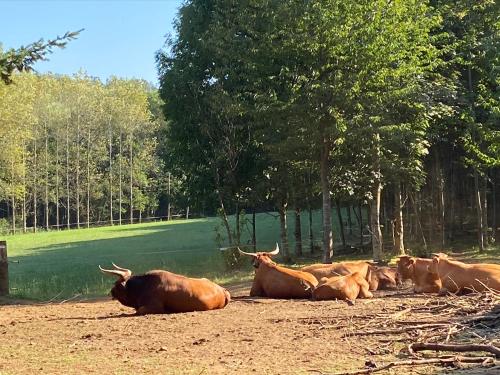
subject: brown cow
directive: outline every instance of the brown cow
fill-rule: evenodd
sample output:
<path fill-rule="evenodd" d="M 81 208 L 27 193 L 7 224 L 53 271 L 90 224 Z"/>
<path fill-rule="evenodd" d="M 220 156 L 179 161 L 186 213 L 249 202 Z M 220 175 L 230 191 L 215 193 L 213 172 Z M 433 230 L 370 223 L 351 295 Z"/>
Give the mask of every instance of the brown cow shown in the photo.
<path fill-rule="evenodd" d="M 370 290 L 373 291 L 379 290 L 394 289 L 401 285 L 401 276 L 396 268 L 386 267 L 371 266 L 370 269 L 369 280 Z"/>
<path fill-rule="evenodd" d="M 465 293 L 473 291 L 481 292 L 490 289 L 500 291 L 500 264 L 467 264 L 456 260 L 450 259 L 445 254 L 434 254 L 432 261 L 428 268 L 431 273 L 439 277 L 442 283 L 442 287 L 438 293 L 443 296 L 449 292 L 454 293 Z"/>
<path fill-rule="evenodd" d="M 246 253 L 238 249 L 241 254 L 248 255 L 253 257 L 253 265 L 256 269 L 254 278 L 250 293 L 250 296 L 257 296 L 288 299 L 295 298 L 310 298 L 311 294 L 311 290 L 305 290 L 301 281 L 306 281 L 315 287 L 318 283 L 317 279 L 309 273 L 290 269 L 278 265 L 271 260 L 271 257 L 279 253 L 279 248 L 277 244 L 275 250 L 271 252 Z"/>
<path fill-rule="evenodd" d="M 315 288 L 313 285 L 306 282 L 304 283 L 306 289 L 312 289 L 312 300 L 330 300 L 337 299 L 354 301 L 357 298 L 372 298 L 373 294 L 369 290 L 369 284 L 360 272 L 356 272 L 348 275 L 340 276 L 336 276 L 328 278 L 322 278 L 319 283 Z"/>
<path fill-rule="evenodd" d="M 363 261 L 355 261 L 351 262 L 343 262 L 328 264 L 315 264 L 303 267 L 299 270 L 310 273 L 316 277 L 319 280 L 325 277 L 329 278 L 335 276 L 349 275 L 350 274 L 356 272 L 360 273 L 365 280 L 369 280 L 370 270 L 370 263 Z"/>
<path fill-rule="evenodd" d="M 207 279 L 200 279 L 190 278 L 161 270 L 150 271 L 143 275 L 132 276 L 132 271 L 119 267 L 113 264 L 115 269 L 109 270 L 98 267 L 104 273 L 119 277 L 111 291 L 112 297 L 124 305 L 135 309 L 138 315 L 151 314 L 202 311 L 223 308 L 230 302 L 230 295 L 227 290 Z"/>
<path fill-rule="evenodd" d="M 415 293 L 437 293 L 441 288 L 441 282 L 438 276 L 430 272 L 428 268 L 432 263 L 432 259 L 426 259 L 413 257 L 406 255 L 404 255 L 399 257 L 397 264 L 397 268 L 402 280 L 412 279 L 414 286 Z"/>

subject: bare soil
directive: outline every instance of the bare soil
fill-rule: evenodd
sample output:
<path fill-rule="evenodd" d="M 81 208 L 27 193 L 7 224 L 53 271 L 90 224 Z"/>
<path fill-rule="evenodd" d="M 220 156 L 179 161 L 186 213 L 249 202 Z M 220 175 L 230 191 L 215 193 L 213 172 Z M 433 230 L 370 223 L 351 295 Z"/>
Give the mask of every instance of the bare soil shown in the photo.
<path fill-rule="evenodd" d="M 432 340 L 433 328 L 408 330 L 410 326 L 451 318 L 448 298 L 412 294 L 407 290 L 388 292 L 377 292 L 374 299 L 357 301 L 353 306 L 341 301 L 274 300 L 247 298 L 250 283 L 241 283 L 230 288 L 234 299 L 224 310 L 167 315 L 134 316 L 132 310 L 110 300 L 40 304 L 5 304 L 0 307 L 0 374 L 85 374 L 89 373 L 110 374 L 322 374 L 363 369 L 366 362 L 379 366 L 389 362 L 408 358 L 407 343 L 418 340 Z M 388 373 L 411 374 L 430 374 L 447 370 L 442 367 L 394 367 Z M 500 368 L 476 368 L 472 370 L 459 370 L 468 374 L 500 374 Z M 385 330 L 392 333 L 355 336 L 358 331 Z"/>

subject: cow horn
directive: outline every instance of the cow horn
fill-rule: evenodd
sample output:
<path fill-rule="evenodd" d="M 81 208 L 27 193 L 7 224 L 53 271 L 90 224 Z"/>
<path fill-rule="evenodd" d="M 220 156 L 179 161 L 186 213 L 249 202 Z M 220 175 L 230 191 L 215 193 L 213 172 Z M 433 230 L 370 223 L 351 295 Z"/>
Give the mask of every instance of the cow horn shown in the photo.
<path fill-rule="evenodd" d="M 132 273 L 131 270 L 124 268 L 118 266 L 112 262 L 112 266 L 113 265 L 115 269 L 126 272 L 129 275 L 127 276 L 131 276 Z"/>
<path fill-rule="evenodd" d="M 237 248 L 240 254 L 245 255 L 254 256 L 255 258 L 256 254 L 254 253 L 250 253 L 242 251 L 239 247 Z"/>
<path fill-rule="evenodd" d="M 114 270 L 103 269 L 99 264 L 99 270 L 100 268 L 101 272 L 109 274 L 118 276 L 122 279 L 125 279 L 131 276 L 131 271 L 129 270 L 125 271 L 116 269 Z"/>
<path fill-rule="evenodd" d="M 275 250 L 272 251 L 267 253 L 267 255 L 277 255 L 279 252 L 279 248 L 278 243 L 276 243 L 276 247 Z"/>

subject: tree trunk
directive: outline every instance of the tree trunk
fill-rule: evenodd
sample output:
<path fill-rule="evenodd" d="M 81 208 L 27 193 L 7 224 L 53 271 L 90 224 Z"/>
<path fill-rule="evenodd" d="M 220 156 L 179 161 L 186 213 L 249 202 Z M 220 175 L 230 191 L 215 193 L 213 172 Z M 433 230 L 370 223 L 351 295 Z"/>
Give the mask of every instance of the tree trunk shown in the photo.
<path fill-rule="evenodd" d="M 47 232 L 49 229 L 49 199 L 48 195 L 49 187 L 49 181 L 48 160 L 48 133 L 47 126 L 45 123 L 45 225 Z"/>
<path fill-rule="evenodd" d="M 425 253 L 427 253 L 428 250 L 427 243 L 425 236 L 420 219 L 419 211 L 416 200 L 411 192 L 409 192 L 409 195 L 414 211 L 416 226 L 420 234 Z"/>
<path fill-rule="evenodd" d="M 353 234 L 352 225 L 353 225 L 352 221 L 351 210 L 351 206 L 350 202 L 347 206 L 347 220 L 349 228 L 349 236 L 352 236 Z"/>
<path fill-rule="evenodd" d="M 257 247 L 256 244 L 256 210 L 254 205 L 252 212 L 252 245 L 255 252 Z"/>
<path fill-rule="evenodd" d="M 492 211 L 492 239 L 496 242 L 497 219 L 497 215 L 496 214 L 497 210 L 496 191 L 496 185 L 497 169 L 494 169 L 493 173 L 494 173 L 492 181 Z"/>
<path fill-rule="evenodd" d="M 341 208 L 340 201 L 338 200 L 336 200 L 337 216 L 338 216 L 339 226 L 341 238 L 343 249 L 346 249 L 346 242 L 344 228 L 342 216 L 341 212 Z"/>
<path fill-rule="evenodd" d="M 129 204 L 130 208 L 130 224 L 133 224 L 133 149 L 132 144 L 133 138 L 131 133 L 130 135 L 130 141 L 129 148 L 130 162 L 129 160 L 130 166 L 129 165 L 130 173 L 130 187 L 129 185 L 130 193 L 130 200 Z"/>
<path fill-rule="evenodd" d="M 91 143 L 91 136 L 90 127 L 89 127 L 87 135 L 87 161 L 86 165 L 87 181 L 87 191 L 86 212 L 86 216 L 87 228 L 91 227 L 90 226 L 90 165 Z"/>
<path fill-rule="evenodd" d="M 294 231 L 295 237 L 295 250 L 296 256 L 301 257 L 302 255 L 302 239 L 301 218 L 301 212 L 300 208 L 296 206 L 295 209 L 295 233 Z"/>
<path fill-rule="evenodd" d="M 403 213 L 403 209 L 401 193 L 401 184 L 399 181 L 394 184 L 395 203 L 394 216 L 394 253 L 397 255 L 405 255 L 404 240 L 404 234 Z"/>
<path fill-rule="evenodd" d="M 312 207 L 310 202 L 308 202 L 308 209 L 309 213 L 308 217 L 309 221 L 309 233 L 310 251 L 312 255 L 314 252 L 314 243 L 313 228 Z"/>
<path fill-rule="evenodd" d="M 80 164 L 80 115 L 78 112 L 77 123 L 77 134 L 76 145 L 77 149 L 76 166 L 75 170 L 76 178 L 76 218 L 77 228 L 80 229 L 80 183 L 79 178 L 80 178 L 79 174 Z"/>
<path fill-rule="evenodd" d="M 485 247 L 484 248 L 483 225 L 483 216 L 482 209 L 481 196 L 479 184 L 479 178 L 478 174 L 477 169 L 474 169 L 474 174 L 475 192 L 474 194 L 476 198 L 476 206 L 477 226 L 478 244 L 480 252 L 483 252 Z"/>
<path fill-rule="evenodd" d="M 359 227 L 360 243 L 361 249 L 364 245 L 363 240 L 363 224 L 362 209 L 362 205 L 360 201 L 358 205 L 359 219 Z"/>
<path fill-rule="evenodd" d="M 34 141 L 34 148 L 33 177 L 33 210 L 34 214 L 33 219 L 33 231 L 36 232 L 37 230 L 37 143 L 35 138 Z"/>
<path fill-rule="evenodd" d="M 170 221 L 171 219 L 171 174 L 172 173 L 168 172 L 168 196 L 167 215 L 167 221 Z"/>
<path fill-rule="evenodd" d="M 453 241 L 454 237 L 455 219 L 456 202 L 455 191 L 455 179 L 454 168 L 452 163 L 450 163 L 450 170 L 449 187 L 447 195 L 448 197 L 449 206 L 448 225 L 448 241 Z"/>
<path fill-rule="evenodd" d="M 329 145 L 325 138 L 323 139 L 323 143 L 321 151 L 320 173 L 321 175 L 322 205 L 323 223 L 323 263 L 331 263 L 333 255 L 333 235 L 331 221 L 331 202 L 329 180 L 328 176 L 329 172 Z"/>
<path fill-rule="evenodd" d="M 189 214 L 190 208 L 191 207 L 187 206 L 186 211 L 186 220 L 190 219 L 189 218 Z"/>
<path fill-rule="evenodd" d="M 380 149 L 380 136 L 377 132 L 374 137 L 375 144 L 373 150 L 373 162 L 374 184 L 372 192 L 372 199 L 370 209 L 370 220 L 372 235 L 372 242 L 373 258 L 376 262 L 382 260 L 383 256 L 383 248 L 382 235 L 380 225 L 380 214 L 381 194 L 382 188 L 381 184 Z"/>
<path fill-rule="evenodd" d="M 25 141 L 23 140 L 22 144 L 23 152 L 22 156 L 23 170 L 23 190 L 22 211 L 23 231 L 25 234 L 27 230 L 26 201 L 26 193 L 27 189 L 26 178 L 26 150 Z"/>
<path fill-rule="evenodd" d="M 487 192 L 488 176 L 485 172 L 485 175 L 483 185 L 483 192 L 482 197 L 483 207 L 482 211 L 483 215 L 483 219 L 482 223 L 483 227 L 483 235 L 484 243 L 485 247 L 489 245 L 489 237 L 488 228 L 489 230 L 488 221 L 488 205 Z"/>
<path fill-rule="evenodd" d="M 56 181 L 55 185 L 56 205 L 56 229 L 58 230 L 60 229 L 60 225 L 59 204 L 59 136 L 56 132 L 56 177 L 55 175 Z"/>
<path fill-rule="evenodd" d="M 236 244 L 239 245 L 240 245 L 241 236 L 240 227 L 241 225 L 240 214 L 239 199 L 237 199 L 236 202 L 235 218 L 236 230 Z"/>
<path fill-rule="evenodd" d="M 445 192 L 444 194 L 445 187 L 445 183 L 443 173 L 443 169 L 440 162 L 439 156 L 437 156 L 438 162 L 437 170 L 438 184 L 439 204 L 438 206 L 439 210 L 440 232 L 440 236 L 441 248 L 445 248 L 446 236 L 446 227 L 445 222 L 446 224 L 445 207 Z"/>
<path fill-rule="evenodd" d="M 108 124 L 109 128 L 109 209 L 110 225 L 113 225 L 113 189 L 112 168 L 112 134 L 111 121 L 110 119 Z"/>
<path fill-rule="evenodd" d="M 217 196 L 218 196 L 220 207 L 220 213 L 221 213 L 224 226 L 225 226 L 228 238 L 229 246 L 233 246 L 234 245 L 233 238 L 226 211 L 225 208 L 223 196 L 220 188 L 220 184 L 219 175 L 217 167 L 216 166 L 213 172 L 214 172 L 214 178 Z"/>
<path fill-rule="evenodd" d="M 119 160 L 119 217 L 118 221 L 120 226 L 122 223 L 122 159 L 122 132 L 120 129 L 119 144 L 119 156 L 118 154 Z"/>
<path fill-rule="evenodd" d="M 291 261 L 289 250 L 288 241 L 287 222 L 287 218 L 286 214 L 287 210 L 287 203 L 284 199 L 280 205 L 279 209 L 280 223 L 281 251 L 284 263 L 286 263 Z"/>
<path fill-rule="evenodd" d="M 12 187 L 11 195 L 12 215 L 12 234 L 16 235 L 16 205 L 15 192 L 16 180 L 14 172 L 14 161 L 12 161 L 11 164 L 11 189 Z"/>
<path fill-rule="evenodd" d="M 69 121 L 68 119 L 66 130 L 66 202 L 67 204 L 66 209 L 66 213 L 67 229 L 70 229 L 70 198 L 69 177 L 70 172 L 69 157 Z"/>

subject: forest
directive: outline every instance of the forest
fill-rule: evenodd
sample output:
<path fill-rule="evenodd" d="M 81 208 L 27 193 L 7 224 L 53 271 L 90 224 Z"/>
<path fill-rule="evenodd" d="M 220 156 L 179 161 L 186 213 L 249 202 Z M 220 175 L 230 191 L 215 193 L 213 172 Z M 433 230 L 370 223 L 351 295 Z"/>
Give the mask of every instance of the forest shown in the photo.
<path fill-rule="evenodd" d="M 160 108 L 161 102 L 156 91 L 145 82 L 112 78 L 104 84 L 82 72 L 72 77 L 26 73 L 14 75 L 10 85 L 0 84 L 0 143 L 2 151 L 0 159 L 0 195 L 2 202 L 2 230 L 15 233 L 45 229 L 80 228 L 98 225 L 130 223 L 155 214 L 160 196 L 167 188 L 160 159 L 157 152 L 159 135 L 163 122 Z"/>
<path fill-rule="evenodd" d="M 369 233 L 374 260 L 384 259 L 386 253 L 401 254 L 409 250 L 423 254 L 464 240 L 483 250 L 496 241 L 498 203 L 496 183 L 500 158 L 500 4 L 492 0 L 389 1 L 385 0 L 341 1 L 189 0 L 180 8 L 173 35 L 156 55 L 160 80 L 159 89 L 140 81 L 113 78 L 105 83 L 81 73 L 72 77 L 15 73 L 10 84 L 0 82 L 0 216 L 9 231 L 76 228 L 99 224 L 118 224 L 142 221 L 145 217 L 165 215 L 166 202 L 198 215 L 219 215 L 224 229 L 223 242 L 227 247 L 239 244 L 248 215 L 263 212 L 278 212 L 280 219 L 280 242 L 285 261 L 303 254 L 301 229 L 313 210 L 322 210 L 322 261 L 330 262 L 338 242 L 347 249 L 354 219 L 369 211 L 369 225 L 354 236 Z M 295 253 L 288 247 L 287 212 L 293 212 L 295 232 Z M 333 234 L 332 212 L 342 215 L 341 206 L 349 216 L 338 218 L 346 227 Z"/>

